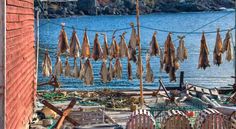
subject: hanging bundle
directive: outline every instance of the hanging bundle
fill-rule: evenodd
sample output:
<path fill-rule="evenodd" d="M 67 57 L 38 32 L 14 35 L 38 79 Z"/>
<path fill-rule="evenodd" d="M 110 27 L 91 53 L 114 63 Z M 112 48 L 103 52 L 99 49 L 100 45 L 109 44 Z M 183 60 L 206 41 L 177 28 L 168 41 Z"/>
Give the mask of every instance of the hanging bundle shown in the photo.
<path fill-rule="evenodd" d="M 213 55 L 213 60 L 214 64 L 220 66 L 218 65 L 222 64 L 222 60 L 223 48 L 222 39 L 220 34 L 220 30 L 218 27 L 217 32 L 216 41 L 214 50 Z"/>
<path fill-rule="evenodd" d="M 112 41 L 109 53 L 110 55 L 110 57 L 111 59 L 119 57 L 119 53 L 120 49 L 115 39 L 115 36 L 113 36 L 112 39 Z"/>
<path fill-rule="evenodd" d="M 80 56 L 80 53 L 79 52 L 81 48 L 80 47 L 80 43 L 77 35 L 75 29 L 73 29 L 73 31 L 70 43 L 70 56 L 72 57 L 76 57 L 76 58 Z"/>
<path fill-rule="evenodd" d="M 114 66 L 114 75 L 117 79 L 121 79 L 122 77 L 122 65 L 119 58 L 117 58 Z"/>
<path fill-rule="evenodd" d="M 150 56 L 151 55 L 147 54 L 146 59 L 146 77 L 145 81 L 148 83 L 153 83 L 154 81 L 154 76 L 153 72 L 151 68 L 150 61 Z"/>
<path fill-rule="evenodd" d="M 65 78 L 66 77 L 71 75 L 70 69 L 70 65 L 68 60 L 68 56 L 66 59 L 64 73 Z"/>
<path fill-rule="evenodd" d="M 100 44 L 98 37 L 98 33 L 96 33 L 94 41 L 93 51 L 93 55 L 92 56 L 95 61 L 99 60 L 97 59 L 102 59 L 103 55 L 103 51 Z"/>
<path fill-rule="evenodd" d="M 84 65 L 85 69 L 84 78 L 84 84 L 87 85 L 93 85 L 93 82 L 94 78 L 92 64 L 91 64 L 89 59 L 87 59 Z"/>
<path fill-rule="evenodd" d="M 184 40 L 185 36 L 178 36 L 179 40 L 179 45 L 177 49 L 177 57 L 178 61 L 183 62 L 186 58 L 187 60 L 188 54 L 188 52 L 186 46 L 185 48 Z"/>
<path fill-rule="evenodd" d="M 160 71 L 162 72 L 164 68 L 164 54 L 162 49 L 160 47 Z"/>
<path fill-rule="evenodd" d="M 82 63 L 82 60 L 80 60 L 80 64 L 79 75 L 79 79 L 82 80 L 84 79 L 85 71 L 85 64 Z"/>
<path fill-rule="evenodd" d="M 136 65 L 137 63 L 136 72 L 136 76 L 139 80 L 140 78 L 141 74 L 141 70 L 143 74 L 143 69 L 142 62 L 139 60 L 141 60 L 139 56 L 137 62 Z M 141 69 L 142 68 L 140 71 L 140 65 L 142 66 Z"/>
<path fill-rule="evenodd" d="M 112 81 L 112 80 L 114 77 L 114 69 L 112 64 L 112 60 L 111 59 L 109 64 L 108 71 L 108 81 Z"/>
<path fill-rule="evenodd" d="M 127 68 L 128 66 L 128 80 L 132 80 L 132 66 L 129 60 L 129 58 L 127 62 L 128 62 Z"/>
<path fill-rule="evenodd" d="M 233 58 L 233 54 L 232 51 L 233 53 L 231 46 L 231 30 L 227 30 L 229 31 L 226 33 L 226 36 L 224 40 L 224 46 L 223 51 L 226 52 L 226 60 L 230 62 Z"/>
<path fill-rule="evenodd" d="M 74 62 L 73 75 L 73 77 L 78 78 L 79 76 L 79 71 L 80 73 L 77 63 L 76 59 L 75 57 Z"/>
<path fill-rule="evenodd" d="M 104 41 L 103 52 L 103 59 L 105 59 L 105 61 L 108 57 L 109 53 L 109 48 L 107 40 L 107 37 L 105 33 L 101 35 L 105 36 L 104 37 Z"/>
<path fill-rule="evenodd" d="M 87 34 L 86 30 L 87 32 L 86 28 L 85 30 L 83 39 L 82 50 L 82 54 L 81 55 L 82 59 L 85 58 L 90 58 L 90 45 L 89 40 Z"/>
<path fill-rule="evenodd" d="M 54 68 L 54 75 L 59 76 L 63 73 L 63 69 L 62 64 L 60 57 L 61 56 L 57 56 L 56 62 Z"/>
<path fill-rule="evenodd" d="M 150 49 L 149 50 L 150 56 L 155 56 L 160 55 L 160 52 L 158 43 L 156 37 L 157 32 L 155 31 L 152 37 L 152 41 L 150 43 Z"/>
<path fill-rule="evenodd" d="M 136 53 L 137 39 L 136 35 L 136 31 L 134 27 L 134 25 L 135 24 L 131 23 L 130 24 L 132 28 L 132 31 L 129 43 L 128 48 L 129 46 L 130 60 L 134 60 L 132 61 L 135 62 L 137 61 Z"/>
<path fill-rule="evenodd" d="M 49 55 L 48 50 L 46 50 L 43 61 L 42 66 L 42 70 L 43 76 L 45 76 L 49 77 L 52 73 L 52 67 L 51 60 Z"/>
<path fill-rule="evenodd" d="M 170 73 L 169 74 L 170 81 L 176 81 L 176 78 L 175 74 L 176 70 L 180 67 L 179 66 L 177 59 L 175 57 L 175 48 L 173 42 L 172 43 L 171 33 L 169 33 L 167 38 L 165 42 L 164 59 L 165 69 L 166 73 Z"/>
<path fill-rule="evenodd" d="M 67 35 L 64 29 L 64 25 L 66 24 L 62 24 L 62 28 L 60 32 L 58 44 L 58 52 L 59 56 L 60 54 L 68 51 L 69 49 L 69 47 Z"/>
<path fill-rule="evenodd" d="M 209 52 L 206 41 L 205 36 L 203 31 L 202 35 L 201 44 L 200 51 L 199 60 L 198 69 L 201 68 L 203 68 L 205 71 L 206 67 L 210 67 L 209 60 L 208 58 Z"/>
<path fill-rule="evenodd" d="M 120 58 L 128 57 L 129 59 L 129 52 L 128 47 L 125 40 L 125 36 L 126 32 L 125 32 L 119 37 L 121 37 L 119 47 L 120 45 Z"/>
<path fill-rule="evenodd" d="M 101 77 L 101 81 L 104 83 L 107 83 L 108 81 L 108 70 L 106 66 L 106 60 L 103 60 L 100 72 Z"/>

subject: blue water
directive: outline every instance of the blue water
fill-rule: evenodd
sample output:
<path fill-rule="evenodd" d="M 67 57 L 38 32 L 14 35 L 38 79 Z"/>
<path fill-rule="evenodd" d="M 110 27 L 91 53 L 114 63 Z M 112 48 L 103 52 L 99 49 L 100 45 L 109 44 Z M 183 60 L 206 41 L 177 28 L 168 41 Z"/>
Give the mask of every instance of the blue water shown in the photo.
<path fill-rule="evenodd" d="M 183 81 L 207 87 L 217 87 L 226 86 L 229 84 L 233 84 L 233 80 L 230 76 L 234 75 L 234 71 L 233 62 L 227 62 L 224 55 L 223 63 L 220 67 L 213 65 L 213 55 L 212 55 L 214 47 L 216 35 L 216 33 L 206 34 L 207 41 L 210 52 L 210 56 L 209 56 L 211 67 L 204 70 L 197 69 L 199 53 L 201 34 L 196 34 L 186 35 L 185 44 L 189 52 L 189 58 L 183 63 L 181 63 L 181 68 L 176 72 L 177 78 L 177 83 L 170 83 L 168 76 L 165 72 L 161 73 L 159 70 L 159 57 L 151 57 L 151 66 L 154 72 L 155 82 L 151 84 L 144 83 L 144 88 L 153 89 L 157 89 L 159 85 L 158 81 L 160 76 L 166 85 L 167 86 L 178 86 L 179 82 L 179 75 L 180 71 L 185 71 L 185 77 Z M 229 13 L 229 15 L 206 26 L 197 32 L 206 31 L 215 31 L 217 27 L 224 29 L 231 28 L 235 26 L 234 12 L 201 12 L 199 13 L 161 13 L 141 16 L 140 19 L 141 25 L 149 27 L 172 31 L 185 31 L 190 32 L 215 19 Z M 58 37 L 61 27 L 53 23 L 59 24 L 63 21 L 68 26 L 74 26 L 82 29 L 86 27 L 90 30 L 111 30 L 129 27 L 129 22 L 135 22 L 135 16 L 81 16 L 83 17 L 62 18 L 50 20 L 52 23 L 44 24 L 48 21 L 44 19 L 40 20 L 40 48 L 49 48 L 51 58 L 54 66 L 56 60 L 55 56 L 57 45 Z M 139 80 L 135 77 L 136 69 L 136 65 L 132 63 L 134 81 L 128 81 L 127 72 L 127 59 L 122 59 L 123 69 L 123 76 L 121 80 L 114 80 L 111 82 L 105 84 L 101 83 L 99 74 L 101 65 L 101 61 L 96 62 L 92 61 L 94 73 L 94 86 L 84 86 L 82 81 L 78 79 L 61 77 L 59 79 L 62 84 L 62 89 L 71 90 L 95 90 L 105 88 L 109 88 L 121 90 L 128 89 L 139 89 Z M 144 67 L 146 67 L 145 56 L 146 49 L 148 49 L 150 40 L 151 40 L 154 30 L 150 30 L 141 28 L 141 42 L 143 51 L 142 55 Z M 38 82 L 46 82 L 49 78 L 42 76 L 42 69 L 41 65 L 44 51 L 40 49 Z M 163 47 L 168 32 L 158 32 L 157 38 L 160 46 Z M 92 47 L 95 34 L 95 32 L 88 32 L 91 47 Z M 81 46 L 82 45 L 83 31 L 77 30 L 77 31 Z M 72 32 L 72 28 L 65 28 L 68 36 L 70 38 Z M 131 29 L 127 29 L 126 41 L 129 41 Z M 111 38 L 112 32 L 107 32 L 109 45 L 111 42 Z M 39 90 L 52 89 L 49 85 L 44 87 L 38 87 Z M 175 40 L 179 34 L 173 33 L 173 40 Z M 73 68 L 73 58 L 70 59 L 71 68 Z M 117 38 L 123 31 L 118 31 L 116 34 Z M 222 38 L 224 38 L 226 32 L 221 32 Z M 101 45 L 103 45 L 103 37 L 100 36 Z M 178 41 L 174 42 L 176 49 L 178 46 Z M 63 65 L 65 61 L 65 57 L 62 57 Z M 116 39 L 119 43 L 119 38 Z"/>

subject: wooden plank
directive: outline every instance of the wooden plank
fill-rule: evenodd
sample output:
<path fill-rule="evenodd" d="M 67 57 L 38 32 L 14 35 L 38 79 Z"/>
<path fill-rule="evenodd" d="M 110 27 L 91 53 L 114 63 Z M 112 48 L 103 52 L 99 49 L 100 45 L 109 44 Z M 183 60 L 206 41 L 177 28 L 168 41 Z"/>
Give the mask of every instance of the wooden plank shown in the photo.
<path fill-rule="evenodd" d="M 42 100 L 42 104 L 43 104 L 54 111 L 61 116 L 63 115 L 63 112 L 61 111 L 57 108 L 45 100 Z M 65 119 L 74 125 L 77 126 L 79 125 L 77 122 L 68 116 L 67 115 Z"/>

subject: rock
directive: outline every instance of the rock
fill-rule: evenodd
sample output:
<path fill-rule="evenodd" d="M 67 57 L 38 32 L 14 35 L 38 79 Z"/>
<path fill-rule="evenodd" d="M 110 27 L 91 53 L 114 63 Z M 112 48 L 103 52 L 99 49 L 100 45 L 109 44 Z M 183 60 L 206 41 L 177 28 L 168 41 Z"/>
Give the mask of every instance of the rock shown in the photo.
<path fill-rule="evenodd" d="M 51 126 L 53 124 L 53 120 L 51 119 L 44 119 L 43 118 L 42 123 L 44 127 Z"/>
<path fill-rule="evenodd" d="M 32 125 L 31 124 L 30 129 L 48 129 L 40 125 Z"/>
<path fill-rule="evenodd" d="M 57 115 L 56 112 L 55 112 L 47 107 L 45 105 L 42 110 L 41 110 L 43 114 L 44 112 L 45 117 L 48 118 L 56 118 Z"/>
<path fill-rule="evenodd" d="M 82 16 L 86 14 L 81 10 L 80 12 L 79 10 L 79 15 L 83 15 Z"/>

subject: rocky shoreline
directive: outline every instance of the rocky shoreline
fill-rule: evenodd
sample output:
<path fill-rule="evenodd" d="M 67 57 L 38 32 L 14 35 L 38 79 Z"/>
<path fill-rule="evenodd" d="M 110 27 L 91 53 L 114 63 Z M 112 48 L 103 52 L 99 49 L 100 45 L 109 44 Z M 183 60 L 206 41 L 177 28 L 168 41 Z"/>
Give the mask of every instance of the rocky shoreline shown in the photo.
<path fill-rule="evenodd" d="M 135 4 L 135 0 L 79 0 L 75 2 L 55 3 L 35 3 L 35 7 L 40 7 L 41 10 L 43 10 L 40 16 L 40 18 L 48 18 L 46 17 L 53 18 L 66 17 L 86 15 L 134 15 L 136 12 Z M 159 12 L 170 12 L 174 13 L 181 12 L 189 12 L 210 11 L 218 11 L 223 10 L 229 8 L 234 8 L 234 0 L 213 0 L 215 1 L 209 0 L 141 0 L 139 4 L 140 6 L 140 11 L 141 15 Z"/>

